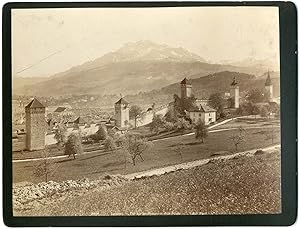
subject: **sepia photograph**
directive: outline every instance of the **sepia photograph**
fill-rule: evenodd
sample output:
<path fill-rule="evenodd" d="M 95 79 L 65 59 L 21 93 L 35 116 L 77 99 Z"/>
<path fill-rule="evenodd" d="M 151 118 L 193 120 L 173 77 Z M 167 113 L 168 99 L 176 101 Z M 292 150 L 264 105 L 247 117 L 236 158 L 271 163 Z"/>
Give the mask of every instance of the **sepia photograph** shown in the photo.
<path fill-rule="evenodd" d="M 144 216 L 167 215 L 251 215 L 282 214 L 281 164 L 280 53 L 279 8 L 275 6 L 218 6 L 214 7 L 165 7 L 43 8 L 11 9 L 12 151 L 12 202 L 13 216 Z"/>

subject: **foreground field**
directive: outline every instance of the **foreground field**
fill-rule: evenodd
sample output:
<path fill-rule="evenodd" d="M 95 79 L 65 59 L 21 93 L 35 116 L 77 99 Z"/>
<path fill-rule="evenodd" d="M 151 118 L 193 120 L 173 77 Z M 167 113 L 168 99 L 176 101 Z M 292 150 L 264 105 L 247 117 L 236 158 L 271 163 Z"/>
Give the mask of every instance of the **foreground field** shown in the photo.
<path fill-rule="evenodd" d="M 220 160 L 214 161 L 199 167 L 182 171 L 178 171 L 165 175 L 128 182 L 102 190 L 100 189 L 86 192 L 79 196 L 70 195 L 64 198 L 64 200 L 57 201 L 45 206 L 23 211 L 16 211 L 14 215 L 49 216 L 65 216 L 118 215 L 142 215 L 185 214 L 273 214 L 281 213 L 280 166 L 280 151 L 274 151 L 270 153 L 255 154 L 254 156 L 242 156 L 227 160 Z"/>
<path fill-rule="evenodd" d="M 210 133 L 204 144 L 200 144 L 193 136 L 180 136 L 169 139 L 154 142 L 153 147 L 143 154 L 144 161 L 138 161 L 134 167 L 127 157 L 127 162 L 125 165 L 125 156 L 123 151 L 119 150 L 115 152 L 98 152 L 80 156 L 75 160 L 67 158 L 57 160 L 58 168 L 52 176 L 50 176 L 50 180 L 57 181 L 72 180 L 86 178 L 93 179 L 97 179 L 104 174 L 126 174 L 180 163 L 184 162 L 213 157 L 217 155 L 224 155 L 233 153 L 235 149 L 229 137 L 237 132 L 237 130 L 231 130 L 227 131 Z M 246 141 L 239 146 L 239 151 L 243 151 L 252 149 L 261 148 L 280 142 L 279 127 L 273 131 L 274 136 L 273 143 L 267 136 L 271 135 L 272 129 L 250 129 L 245 131 Z M 29 162 L 13 163 L 13 183 L 26 181 L 29 182 L 38 183 L 44 181 L 42 176 L 38 178 L 34 176 L 33 172 L 38 162 L 33 161 Z M 179 142 L 185 145 L 180 156 L 174 149 Z"/>

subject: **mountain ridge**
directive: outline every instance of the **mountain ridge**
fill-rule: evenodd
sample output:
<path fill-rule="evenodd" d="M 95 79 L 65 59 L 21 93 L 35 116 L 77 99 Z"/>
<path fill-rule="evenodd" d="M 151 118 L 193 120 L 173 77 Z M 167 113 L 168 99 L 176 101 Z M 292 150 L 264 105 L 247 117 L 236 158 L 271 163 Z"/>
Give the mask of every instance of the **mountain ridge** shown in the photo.
<path fill-rule="evenodd" d="M 46 79 L 24 85 L 17 83 L 18 79 L 13 80 L 14 93 L 18 94 L 40 96 L 60 96 L 67 95 L 96 94 L 100 95 L 107 94 L 132 94 L 144 91 L 149 91 L 163 87 L 173 83 L 184 77 L 189 77 L 196 78 L 210 74 L 223 71 L 231 71 L 249 73 L 256 75 L 261 75 L 265 73 L 266 68 L 244 67 L 237 66 L 207 63 L 205 59 L 183 48 L 174 48 L 167 45 L 163 45 L 148 41 L 139 41 L 125 44 L 114 52 L 110 52 L 92 61 L 87 62 L 60 73 L 54 75 Z"/>

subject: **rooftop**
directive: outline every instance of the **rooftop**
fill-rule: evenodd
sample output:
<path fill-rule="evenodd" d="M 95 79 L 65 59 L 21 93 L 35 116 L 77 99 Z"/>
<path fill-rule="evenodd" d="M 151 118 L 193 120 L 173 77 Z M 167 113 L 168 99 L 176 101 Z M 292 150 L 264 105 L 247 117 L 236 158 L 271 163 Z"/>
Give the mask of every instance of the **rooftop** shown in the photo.
<path fill-rule="evenodd" d="M 129 104 L 123 97 L 114 104 Z"/>
<path fill-rule="evenodd" d="M 190 80 L 189 80 L 186 78 L 184 78 L 181 82 L 181 84 L 189 84 L 190 85 L 191 84 Z"/>
<path fill-rule="evenodd" d="M 207 105 L 202 104 L 201 103 L 199 107 L 192 107 L 194 108 L 187 110 L 190 112 L 205 112 L 203 113 L 211 112 L 215 112 L 217 111 L 213 108 Z"/>
<path fill-rule="evenodd" d="M 272 83 L 269 72 L 268 73 L 267 78 L 265 84 L 265 86 L 271 86 L 272 84 Z"/>
<path fill-rule="evenodd" d="M 45 108 L 45 106 L 35 98 L 30 102 L 30 103 L 25 106 L 25 108 Z"/>

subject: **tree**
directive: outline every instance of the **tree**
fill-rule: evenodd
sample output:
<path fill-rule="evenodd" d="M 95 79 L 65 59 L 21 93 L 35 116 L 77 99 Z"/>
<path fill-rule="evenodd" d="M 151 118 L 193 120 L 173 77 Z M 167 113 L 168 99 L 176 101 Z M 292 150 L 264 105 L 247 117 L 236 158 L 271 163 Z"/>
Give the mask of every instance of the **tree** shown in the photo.
<path fill-rule="evenodd" d="M 247 93 L 246 97 L 249 102 L 256 103 L 263 102 L 264 100 L 264 95 L 263 90 L 259 89 L 260 88 L 256 88 L 251 90 Z"/>
<path fill-rule="evenodd" d="M 83 153 L 83 150 L 81 141 L 81 137 L 80 135 L 75 133 L 71 133 L 68 137 L 67 141 L 65 145 L 65 154 L 70 156 L 73 155 L 74 159 L 76 158 L 76 154 L 78 155 Z"/>
<path fill-rule="evenodd" d="M 62 123 L 59 123 L 56 128 L 55 131 L 54 138 L 57 142 L 57 144 L 60 148 L 60 146 L 64 146 L 64 145 L 66 141 L 66 134 L 67 130 L 66 126 Z"/>
<path fill-rule="evenodd" d="M 48 182 L 50 174 L 51 175 L 53 175 L 56 170 L 57 170 L 58 166 L 53 159 L 50 158 L 51 152 L 49 148 L 47 146 L 42 152 L 41 154 L 42 160 L 35 168 L 34 171 L 34 175 L 37 177 L 43 177 L 44 175 L 45 181 L 46 182 Z"/>
<path fill-rule="evenodd" d="M 227 101 L 227 103 L 228 107 L 233 108 L 235 104 L 234 98 L 230 97 L 232 98 L 228 98 Z"/>
<path fill-rule="evenodd" d="M 221 93 L 213 93 L 215 94 L 211 94 L 208 101 L 208 105 L 213 108 L 216 109 L 218 114 L 222 113 L 224 109 L 225 103 L 226 105 L 226 100 L 222 97 Z"/>
<path fill-rule="evenodd" d="M 256 117 L 259 113 L 260 115 L 260 110 L 258 106 L 257 105 L 253 105 L 251 114 L 255 116 L 255 120 L 256 118 Z"/>
<path fill-rule="evenodd" d="M 174 109 L 175 110 L 170 110 L 166 113 L 164 117 L 166 118 L 164 119 L 168 122 L 175 123 L 178 121 L 178 112 Z"/>
<path fill-rule="evenodd" d="M 189 110 L 195 107 L 196 106 L 195 101 L 196 103 L 196 99 L 193 94 L 191 97 L 184 98 L 180 98 L 181 102 L 181 111 L 184 112 L 185 110 Z"/>
<path fill-rule="evenodd" d="M 245 142 L 245 133 L 244 135 L 245 130 L 241 127 L 243 126 L 240 126 L 238 132 L 235 134 L 231 135 L 229 139 L 230 139 L 235 147 L 235 151 L 238 151 L 238 146 L 244 142 Z"/>
<path fill-rule="evenodd" d="M 183 130 L 191 129 L 192 126 L 191 125 L 189 121 L 188 121 L 184 118 L 179 118 L 178 120 L 174 125 L 177 130 L 178 130 L 185 131 Z"/>
<path fill-rule="evenodd" d="M 195 138 L 199 140 L 201 139 L 201 143 L 204 143 L 204 139 L 207 138 L 208 134 L 208 131 L 204 123 L 205 122 L 199 121 L 195 127 Z"/>
<path fill-rule="evenodd" d="M 113 138 L 110 136 L 108 136 L 105 140 L 104 145 L 104 149 L 108 151 L 109 151 L 109 150 L 114 152 L 114 151 L 117 147 L 115 142 Z"/>
<path fill-rule="evenodd" d="M 164 126 L 165 122 L 165 121 L 161 115 L 154 115 L 151 123 L 150 124 L 150 131 L 152 132 L 156 132 L 154 133 L 158 134 L 160 129 L 161 128 Z"/>
<path fill-rule="evenodd" d="M 125 154 L 126 155 L 127 153 L 130 157 L 134 166 L 136 165 L 136 158 L 138 157 L 143 161 L 144 161 L 144 157 L 143 159 L 142 155 L 147 149 L 151 147 L 151 143 L 149 142 L 144 138 L 140 138 L 138 135 L 134 134 L 126 133 L 123 137 L 121 141 L 121 146 Z M 126 165 L 126 157 L 125 158 L 125 167 Z"/>
<path fill-rule="evenodd" d="M 263 117 L 267 117 L 269 112 L 268 111 L 267 107 L 263 106 L 264 107 L 261 107 L 260 111 L 260 115 Z"/>
<path fill-rule="evenodd" d="M 168 131 L 170 131 L 174 129 L 174 123 L 170 122 L 165 122 L 164 124 L 164 128 Z"/>
<path fill-rule="evenodd" d="M 135 129 L 137 126 L 137 118 L 140 114 L 141 116 L 142 111 L 141 107 L 140 107 L 136 105 L 132 105 L 130 108 L 129 113 L 130 118 L 133 118 L 135 122 Z"/>
<path fill-rule="evenodd" d="M 183 114 L 185 110 L 188 110 L 194 107 L 195 107 L 195 105 L 196 99 L 194 95 L 188 98 L 180 98 L 178 95 L 174 94 L 174 108 L 175 112 L 177 112 L 181 114 Z"/>
<path fill-rule="evenodd" d="M 271 132 L 267 131 L 265 132 L 266 140 L 272 139 L 271 140 L 272 144 L 274 144 L 274 124 L 275 123 L 271 122 Z"/>
<path fill-rule="evenodd" d="M 182 153 L 185 147 L 183 143 L 178 143 L 180 142 L 176 143 L 174 149 L 173 149 L 176 154 L 180 155 L 181 161 L 183 161 L 183 157 Z"/>
<path fill-rule="evenodd" d="M 91 138 L 95 141 L 99 142 L 101 140 L 105 140 L 108 134 L 107 133 L 106 129 L 101 125 L 100 125 L 96 133 L 92 135 L 91 134 Z"/>

